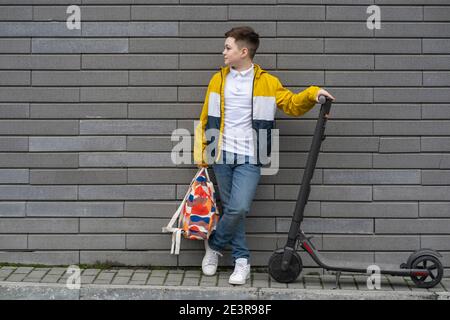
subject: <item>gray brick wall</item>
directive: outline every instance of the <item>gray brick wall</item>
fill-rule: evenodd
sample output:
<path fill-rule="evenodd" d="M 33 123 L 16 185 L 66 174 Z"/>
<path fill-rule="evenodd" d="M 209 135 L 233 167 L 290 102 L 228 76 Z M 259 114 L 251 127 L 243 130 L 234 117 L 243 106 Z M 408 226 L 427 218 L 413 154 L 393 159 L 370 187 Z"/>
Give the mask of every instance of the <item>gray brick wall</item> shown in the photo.
<path fill-rule="evenodd" d="M 198 119 L 209 79 L 222 64 L 223 33 L 236 25 L 251 25 L 262 36 L 255 62 L 279 77 L 285 86 L 297 92 L 310 85 L 323 86 L 336 96 L 313 183 L 310 201 L 306 207 L 304 230 L 315 236 L 314 243 L 329 257 L 377 262 L 401 263 L 413 251 L 422 247 L 433 247 L 442 253 L 447 275 L 450 267 L 450 4 L 447 0 L 87 0 L 0 0 L 0 262 L 54 264 L 109 262 L 132 265 L 200 266 L 203 251 L 201 242 L 183 241 L 180 257 L 169 256 L 170 236 L 160 232 L 177 207 L 195 171 L 194 165 L 173 165 L 170 153 L 175 142 L 169 138 L 174 129 L 185 128 L 192 132 L 193 121 Z M 254 265 L 264 266 L 274 249 L 283 245 L 301 180 L 318 111 L 316 107 L 302 118 L 292 118 L 277 110 L 277 125 L 281 134 L 280 158 L 281 168 L 276 176 L 262 176 L 247 224 L 248 239 Z M 81 7 L 82 30 L 68 30 L 65 25 L 67 6 L 74 3 Z M 381 6 L 381 30 L 368 30 L 366 8 L 373 4 Z M 314 267 L 313 261 L 301 252 L 306 267 Z M 223 265 L 231 264 L 228 253 Z"/>

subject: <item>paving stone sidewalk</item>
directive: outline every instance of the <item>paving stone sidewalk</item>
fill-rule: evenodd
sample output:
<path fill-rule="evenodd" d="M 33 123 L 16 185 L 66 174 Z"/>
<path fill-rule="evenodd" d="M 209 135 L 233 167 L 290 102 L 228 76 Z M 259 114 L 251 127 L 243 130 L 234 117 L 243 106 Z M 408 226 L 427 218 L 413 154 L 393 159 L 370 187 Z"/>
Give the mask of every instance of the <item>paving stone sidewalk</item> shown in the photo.
<path fill-rule="evenodd" d="M 215 276 L 203 276 L 200 270 L 168 269 L 133 269 L 115 268 L 113 269 L 80 269 L 81 286 L 90 284 L 99 285 L 146 286 L 162 286 L 166 287 L 183 286 L 189 287 L 240 288 L 263 288 L 286 289 L 304 289 L 327 290 L 332 289 L 362 291 L 372 291 L 367 286 L 367 276 L 354 274 L 342 274 L 339 283 L 340 287 L 336 288 L 336 277 L 332 274 L 302 274 L 294 283 L 284 284 L 274 281 L 267 272 L 252 272 L 250 280 L 244 286 L 236 286 L 228 284 L 228 279 L 233 270 L 218 271 Z M 46 268 L 22 267 L 14 267 L 6 266 L 0 268 L 0 282 L 9 282 L 52 284 L 66 284 L 71 274 L 67 272 L 67 268 L 50 267 Z M 381 287 L 378 291 L 440 292 L 450 292 L 450 278 L 444 278 L 440 284 L 431 289 L 417 288 L 409 277 L 396 277 L 382 275 L 381 282 Z"/>

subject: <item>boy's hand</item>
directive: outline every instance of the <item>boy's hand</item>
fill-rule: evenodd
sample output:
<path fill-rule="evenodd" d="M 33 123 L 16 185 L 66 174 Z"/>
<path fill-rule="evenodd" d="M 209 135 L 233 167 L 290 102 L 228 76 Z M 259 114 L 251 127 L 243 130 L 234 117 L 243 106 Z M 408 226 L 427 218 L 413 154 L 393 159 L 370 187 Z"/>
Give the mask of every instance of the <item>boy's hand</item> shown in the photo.
<path fill-rule="evenodd" d="M 330 93 L 323 89 L 320 89 L 318 92 L 317 96 L 315 98 L 316 102 L 320 102 L 319 101 L 318 99 L 320 95 L 323 95 L 327 97 L 333 101 L 336 99 L 330 94 Z"/>

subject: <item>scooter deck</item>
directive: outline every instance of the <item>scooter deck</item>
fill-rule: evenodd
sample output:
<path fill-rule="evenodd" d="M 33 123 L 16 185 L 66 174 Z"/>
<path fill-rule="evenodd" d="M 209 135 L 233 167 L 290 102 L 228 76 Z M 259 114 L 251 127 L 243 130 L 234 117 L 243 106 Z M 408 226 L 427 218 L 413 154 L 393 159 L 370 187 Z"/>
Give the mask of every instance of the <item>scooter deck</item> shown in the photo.
<path fill-rule="evenodd" d="M 376 263 L 352 261 L 345 261 L 329 259 L 325 257 L 316 251 L 315 254 L 317 258 L 316 262 L 324 268 L 324 269 L 333 271 L 352 272 L 368 274 L 373 272 L 367 269 L 372 266 L 379 267 L 379 271 L 381 274 L 400 275 L 409 276 L 413 270 L 411 269 L 403 269 L 398 265 L 391 264 L 385 263 Z"/>

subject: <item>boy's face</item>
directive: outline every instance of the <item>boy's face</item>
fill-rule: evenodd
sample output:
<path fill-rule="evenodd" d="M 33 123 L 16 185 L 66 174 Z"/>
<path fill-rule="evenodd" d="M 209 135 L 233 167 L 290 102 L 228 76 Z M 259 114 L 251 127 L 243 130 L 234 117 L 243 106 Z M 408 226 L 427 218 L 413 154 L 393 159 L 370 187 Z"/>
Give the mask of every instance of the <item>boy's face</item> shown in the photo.
<path fill-rule="evenodd" d="M 225 41 L 223 53 L 224 59 L 224 63 L 227 65 L 232 66 L 241 65 L 243 61 L 247 58 L 249 53 L 248 48 L 244 47 L 240 49 L 239 48 L 233 37 L 228 37 Z"/>

